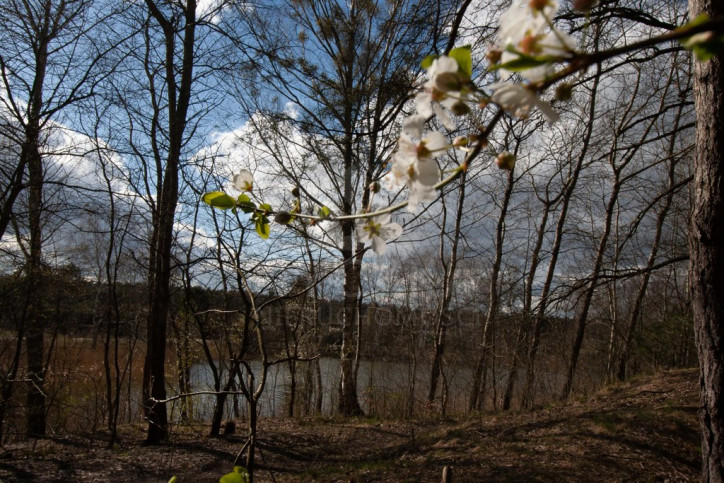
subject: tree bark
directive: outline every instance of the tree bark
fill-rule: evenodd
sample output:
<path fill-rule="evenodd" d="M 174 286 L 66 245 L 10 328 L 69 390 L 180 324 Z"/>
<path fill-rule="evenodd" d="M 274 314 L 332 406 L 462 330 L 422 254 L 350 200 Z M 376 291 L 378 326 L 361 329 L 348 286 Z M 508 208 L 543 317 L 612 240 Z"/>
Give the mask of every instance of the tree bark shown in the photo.
<path fill-rule="evenodd" d="M 39 142 L 40 129 L 35 116 L 26 130 L 27 144 L 23 146 L 27 160 L 29 186 L 28 187 L 28 201 L 30 241 L 29 256 L 27 267 L 29 280 L 27 313 L 26 341 L 27 377 L 30 381 L 27 396 L 27 435 L 40 436 L 45 435 L 46 427 L 46 413 L 44 383 L 45 373 L 43 361 L 45 319 L 42 308 L 42 282 L 43 278 L 42 249 L 42 232 L 41 213 L 43 209 L 43 185 L 44 179 L 42 158 L 40 153 Z"/>
<path fill-rule="evenodd" d="M 152 0 L 147 0 L 146 3 L 153 17 L 163 30 L 165 45 L 166 86 L 168 90 L 168 151 L 162 173 L 157 173 L 160 183 L 157 189 L 158 200 L 153 218 L 153 230 L 151 240 L 149 268 L 149 308 L 147 322 L 147 352 L 144 367 L 144 408 L 149 424 L 146 442 L 153 445 L 168 437 L 168 420 L 166 406 L 154 401 L 166 399 L 165 380 L 165 363 L 167 323 L 170 301 L 171 250 L 173 242 L 173 231 L 176 207 L 178 201 L 179 167 L 191 94 L 191 87 L 193 76 L 196 15 L 196 0 L 188 0 L 183 8 L 184 23 L 181 67 L 176 65 L 175 41 L 178 27 L 164 16 Z M 180 84 L 176 81 L 177 70 L 180 70 Z"/>
<path fill-rule="evenodd" d="M 358 305 L 360 286 L 360 272 L 363 253 L 354 250 L 354 222 L 349 220 L 341 223 L 343 242 L 341 253 L 344 260 L 344 308 L 342 342 L 340 360 L 340 379 L 338 409 L 342 415 L 351 416 L 364 414 L 357 398 L 357 368 L 359 317 Z M 342 206 L 344 215 L 353 214 L 354 208 L 355 189 L 353 179 L 356 169 L 354 158 L 355 100 L 346 92 L 343 101 L 342 125 L 344 130 L 342 154 L 343 158 L 343 195 Z M 347 34 L 347 44 L 340 47 L 340 57 L 347 59 L 354 58 L 357 31 L 353 27 Z M 354 64 L 348 61 L 344 66 L 342 74 L 342 85 L 350 87 L 354 85 Z M 350 25 L 357 25 L 357 11 L 352 3 L 348 21 Z"/>
<path fill-rule="evenodd" d="M 724 114 L 724 54 L 720 53 L 707 62 L 694 61 L 694 93 L 697 116 L 693 213 L 689 237 L 691 300 L 700 369 L 700 421 L 702 432 L 702 479 L 706 482 L 724 482 L 724 431 L 722 405 L 724 398 L 724 232 L 724 133 L 722 118 Z M 694 18 L 704 11 L 711 17 L 724 15 L 724 5 L 718 0 L 689 0 L 690 17 Z"/>

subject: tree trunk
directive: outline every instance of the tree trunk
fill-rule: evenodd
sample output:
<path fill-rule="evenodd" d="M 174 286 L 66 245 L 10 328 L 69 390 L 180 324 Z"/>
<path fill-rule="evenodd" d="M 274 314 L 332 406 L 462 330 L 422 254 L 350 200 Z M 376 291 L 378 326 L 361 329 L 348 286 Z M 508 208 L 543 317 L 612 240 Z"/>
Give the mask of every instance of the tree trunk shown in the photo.
<path fill-rule="evenodd" d="M 348 221 L 342 223 L 343 239 L 342 255 L 345 259 L 344 266 L 345 277 L 344 290 L 344 316 L 343 321 L 342 344 L 340 358 L 340 379 L 338 409 L 341 414 L 347 416 L 364 414 L 358 402 L 356 372 L 354 368 L 356 356 L 356 340 L 355 331 L 357 327 L 357 302 L 359 291 L 359 274 L 356 270 L 352 249 L 354 224 Z"/>
<path fill-rule="evenodd" d="M 357 368 L 359 317 L 358 302 L 360 295 L 360 269 L 363 253 L 355 250 L 354 232 L 355 226 L 354 221 L 348 220 L 341 223 L 343 242 L 341 253 L 344 260 L 344 310 L 342 342 L 340 361 L 340 379 L 338 409 L 342 415 L 351 416 L 363 414 L 357 395 Z M 344 131 L 342 154 L 343 158 L 343 195 L 342 206 L 344 215 L 354 214 L 355 189 L 353 179 L 356 170 L 354 155 L 355 120 L 354 101 L 351 95 L 345 95 L 343 102 L 342 124 Z M 339 56 L 352 58 L 356 41 L 356 31 L 351 28 L 345 45 L 340 47 Z M 354 63 L 346 62 L 342 73 L 343 85 L 350 89 L 354 84 Z M 347 21 L 352 25 L 356 23 L 356 11 L 353 3 Z"/>
<path fill-rule="evenodd" d="M 442 203 L 443 207 L 443 221 L 440 236 L 440 244 L 439 257 L 444 271 L 443 275 L 442 300 L 436 315 L 436 331 L 430 381 L 430 385 L 427 404 L 432 405 L 436 396 L 439 377 L 443 375 L 443 364 L 447 329 L 450 324 L 449 310 L 453 292 L 453 286 L 458 256 L 458 247 L 460 238 L 462 217 L 464 212 L 466 173 L 464 170 L 461 177 L 455 221 L 452 236 L 452 244 L 450 248 L 450 253 L 446 261 L 445 252 L 445 221 L 448 216 L 443 197 Z M 446 405 L 441 402 L 441 409 Z"/>
<path fill-rule="evenodd" d="M 27 394 L 27 435 L 42 436 L 46 430 L 46 414 L 44 384 L 44 318 L 41 305 L 43 272 L 42 259 L 42 228 L 41 221 L 43 181 L 43 166 L 38 144 L 39 128 L 31 128 L 28 137 L 28 144 L 22 148 L 27 151 L 29 179 L 28 196 L 30 243 L 28 266 L 29 287 L 28 292 L 26 350 L 28 378 L 30 382 Z"/>
<path fill-rule="evenodd" d="M 182 7 L 184 20 L 181 66 L 176 65 L 175 39 L 178 34 L 178 27 L 167 19 L 152 0 L 146 0 L 146 4 L 154 18 L 162 28 L 165 40 L 165 54 L 166 86 L 168 90 L 168 151 L 162 173 L 159 165 L 157 193 L 158 200 L 153 218 L 153 228 L 149 266 L 149 310 L 147 320 L 147 351 L 144 368 L 144 407 L 149 424 L 146 443 L 155 444 L 168 437 L 168 420 L 166 406 L 154 401 L 166 398 L 165 381 L 165 360 L 167 323 L 170 301 L 171 252 L 176 205 L 178 200 L 179 168 L 190 99 L 193 76 L 196 16 L 196 0 L 187 0 L 186 5 Z M 175 79 L 179 71 L 180 83 Z"/>
<path fill-rule="evenodd" d="M 482 338 L 480 346 L 480 354 L 474 372 L 468 408 L 470 411 L 484 409 L 485 399 L 485 386 L 488 364 L 492 358 L 493 350 L 493 327 L 498 314 L 500 298 L 499 294 L 500 290 L 498 280 L 500 275 L 503 253 L 503 246 L 505 234 L 505 221 L 516 178 L 512 169 L 508 174 L 508 182 L 502 202 L 496 230 L 495 257 L 490 275 L 489 294 L 489 304 L 482 332 Z"/>
<path fill-rule="evenodd" d="M 536 237 L 535 245 L 531 253 L 531 261 L 524 287 L 523 318 L 519 327 L 508 377 L 503 397 L 502 408 L 505 411 L 510 409 L 512 401 L 514 389 L 517 382 L 519 369 L 527 348 L 526 341 L 529 339 L 533 324 L 533 311 L 532 307 L 533 287 L 540 262 L 540 254 L 546 234 L 549 216 L 554 205 L 563 193 L 559 194 L 552 200 L 548 198 L 548 189 L 546 189 L 546 199 L 543 203 L 544 207 Z"/>
<path fill-rule="evenodd" d="M 667 153 L 670 158 L 668 170 L 668 180 L 667 193 L 660 211 L 657 216 L 655 233 L 646 266 L 647 271 L 642 276 L 642 280 L 632 309 L 629 318 L 618 363 L 617 379 L 623 382 L 627 376 L 627 368 L 634 341 L 634 335 L 642 313 L 644 300 L 647 293 L 651 273 L 657 258 L 666 219 L 673 202 L 677 187 L 676 170 L 678 159 L 675 155 L 676 145 L 676 132 L 680 123 L 683 107 L 682 105 L 678 110 L 676 115 L 673 133 L 670 140 Z"/>
<path fill-rule="evenodd" d="M 721 120 L 724 115 L 724 54 L 720 53 L 707 62 L 694 61 L 694 92 L 697 117 L 693 213 L 689 237 L 691 298 L 700 368 L 700 422 L 702 430 L 702 477 L 705 482 L 724 482 L 724 431 L 722 405 L 724 397 L 724 229 L 724 124 Z M 689 5 L 691 19 L 704 12 L 713 17 L 724 15 L 724 5 L 718 0 L 690 0 Z"/>

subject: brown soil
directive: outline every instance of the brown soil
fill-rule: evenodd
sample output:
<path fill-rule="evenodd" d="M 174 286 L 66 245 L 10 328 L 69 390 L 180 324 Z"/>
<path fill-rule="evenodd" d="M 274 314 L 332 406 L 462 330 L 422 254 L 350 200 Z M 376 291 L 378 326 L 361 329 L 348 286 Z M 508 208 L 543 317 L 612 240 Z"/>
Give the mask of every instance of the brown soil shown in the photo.
<path fill-rule="evenodd" d="M 575 401 L 530 412 L 479 415 L 458 420 L 385 421 L 365 419 L 277 419 L 260 421 L 258 466 L 255 481 L 350 481 L 363 482 L 440 481 L 444 466 L 452 467 L 454 482 L 503 481 L 687 481 L 699 479 L 700 456 L 697 414 L 697 373 L 693 370 L 669 372 L 609 388 L 584 401 Z M 215 481 L 230 469 L 244 439 L 239 434 L 227 440 L 205 438 L 202 427 L 177 429 L 169 443 L 155 447 L 142 447 L 143 432 L 141 426 L 122 428 L 123 444 L 111 451 L 98 436 L 92 444 L 87 437 L 51 438 L 7 445 L 0 450 L 0 481 L 166 481 L 174 474 L 180 482 Z"/>

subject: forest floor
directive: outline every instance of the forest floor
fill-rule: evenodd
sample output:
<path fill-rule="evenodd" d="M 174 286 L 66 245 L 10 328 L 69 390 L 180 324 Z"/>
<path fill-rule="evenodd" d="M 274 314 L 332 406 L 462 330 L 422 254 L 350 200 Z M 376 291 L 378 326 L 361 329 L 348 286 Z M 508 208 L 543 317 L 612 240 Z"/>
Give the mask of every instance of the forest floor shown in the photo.
<path fill-rule="evenodd" d="M 694 369 L 643 377 L 624 384 L 611 386 L 584 400 L 572 401 L 529 412 L 484 414 L 458 419 L 389 420 L 325 418 L 291 419 L 265 419 L 260 421 L 256 481 L 385 482 L 439 482 L 445 465 L 452 468 L 454 482 L 507 481 L 586 481 L 687 481 L 700 479 L 697 373 Z M 201 428 L 176 428 L 169 443 L 153 447 L 142 446 L 143 427 L 127 426 L 122 429 L 123 444 L 110 450 L 99 436 L 91 445 L 87 436 L 52 438 L 8 444 L 0 448 L 0 481 L 135 481 L 166 481 L 175 474 L 180 482 L 213 482 L 230 470 L 245 438 L 238 434 L 223 440 L 204 437 Z"/>

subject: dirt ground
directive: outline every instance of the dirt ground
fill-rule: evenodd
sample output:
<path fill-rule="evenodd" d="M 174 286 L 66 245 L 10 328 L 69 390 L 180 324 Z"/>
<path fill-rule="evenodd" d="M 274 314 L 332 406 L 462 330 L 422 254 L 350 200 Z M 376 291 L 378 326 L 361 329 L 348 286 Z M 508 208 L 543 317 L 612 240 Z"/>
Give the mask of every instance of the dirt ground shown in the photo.
<path fill-rule="evenodd" d="M 574 401 L 534 411 L 479 415 L 462 419 L 398 421 L 363 419 L 277 419 L 260 421 L 258 465 L 254 481 L 269 482 L 438 482 L 445 466 L 452 467 L 454 482 L 528 481 L 583 482 L 608 481 L 694 481 L 699 479 L 700 456 L 697 414 L 698 400 L 696 370 L 669 372 L 609 388 L 585 400 Z M 53 438 L 9 444 L 0 449 L 0 481 L 67 481 L 71 482 L 112 481 L 166 481 L 175 474 L 178 482 L 213 482 L 229 470 L 245 439 L 239 434 L 226 439 L 208 439 L 202 426 L 177 428 L 168 444 L 154 447 L 143 447 L 143 427 L 123 427 L 123 444 L 109 450 L 100 434 L 91 445 L 88 436 Z"/>

